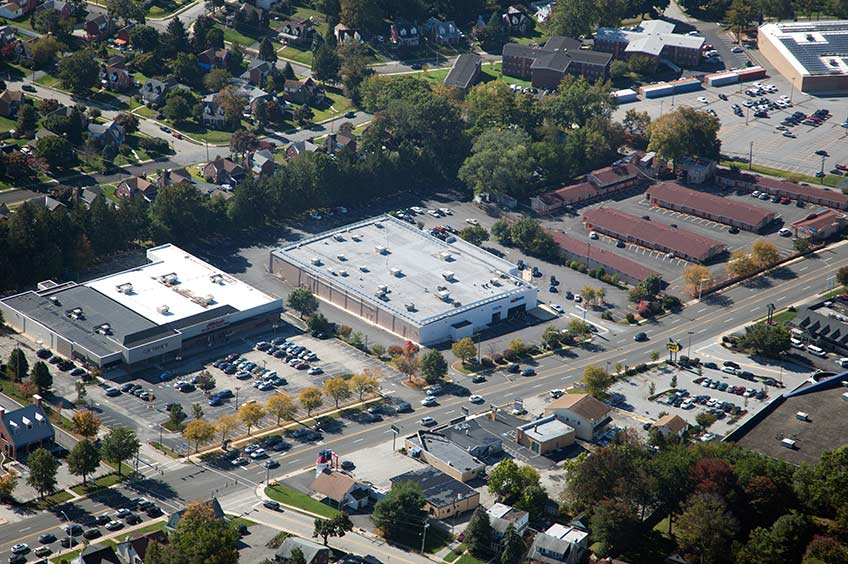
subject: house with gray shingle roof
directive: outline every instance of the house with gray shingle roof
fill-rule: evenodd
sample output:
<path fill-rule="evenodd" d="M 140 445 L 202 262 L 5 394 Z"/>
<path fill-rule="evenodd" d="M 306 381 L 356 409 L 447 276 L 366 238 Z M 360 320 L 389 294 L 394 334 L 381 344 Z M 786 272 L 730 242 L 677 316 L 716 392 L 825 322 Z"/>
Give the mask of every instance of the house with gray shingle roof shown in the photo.
<path fill-rule="evenodd" d="M 328 564 L 330 552 L 329 548 L 315 542 L 297 537 L 290 536 L 282 543 L 275 553 L 275 557 L 278 562 L 285 563 L 290 560 L 294 549 L 300 549 L 304 557 L 306 564 Z"/>
<path fill-rule="evenodd" d="M 55 431 L 45 412 L 41 406 L 41 396 L 35 395 L 32 400 L 36 403 L 7 412 L 0 406 L 0 444 L 2 444 L 3 451 L 7 456 L 17 459 L 24 457 L 32 451 L 38 448 L 50 448 L 55 440 Z"/>

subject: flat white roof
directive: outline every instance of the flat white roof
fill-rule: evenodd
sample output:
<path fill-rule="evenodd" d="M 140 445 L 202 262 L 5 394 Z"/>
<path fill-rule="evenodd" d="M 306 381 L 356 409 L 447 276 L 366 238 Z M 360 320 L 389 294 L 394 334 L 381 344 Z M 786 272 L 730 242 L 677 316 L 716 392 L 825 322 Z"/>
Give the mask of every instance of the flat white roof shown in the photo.
<path fill-rule="evenodd" d="M 515 265 L 457 237 L 448 242 L 442 241 L 411 225 L 385 214 L 326 232 L 273 251 L 275 255 L 308 272 L 401 317 L 421 325 L 509 296 L 535 291 L 535 287 L 514 275 L 517 270 Z"/>
<path fill-rule="evenodd" d="M 158 325 L 174 322 L 202 313 L 212 308 L 229 306 L 238 311 L 245 311 L 277 300 L 221 271 L 176 246 L 167 244 L 147 250 L 148 264 L 88 282 L 84 285 L 90 287 Z"/>

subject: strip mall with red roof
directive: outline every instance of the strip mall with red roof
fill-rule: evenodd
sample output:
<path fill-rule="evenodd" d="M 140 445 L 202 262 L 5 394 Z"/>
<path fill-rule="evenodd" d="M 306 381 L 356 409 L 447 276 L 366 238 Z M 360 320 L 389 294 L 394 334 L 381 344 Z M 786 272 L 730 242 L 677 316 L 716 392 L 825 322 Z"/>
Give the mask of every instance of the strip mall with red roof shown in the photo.
<path fill-rule="evenodd" d="M 717 169 L 715 173 L 716 182 L 719 186 L 752 191 L 757 190 L 772 195 L 791 198 L 802 202 L 806 202 L 843 210 L 848 209 L 848 197 L 840 192 L 817 187 L 804 183 L 799 183 L 726 169 Z"/>
<path fill-rule="evenodd" d="M 760 232 L 777 218 L 775 213 L 760 207 L 684 187 L 674 182 L 663 182 L 649 188 L 645 194 L 652 205 L 673 210 L 753 232 Z"/>
<path fill-rule="evenodd" d="M 802 238 L 808 238 L 814 240 L 823 240 L 843 231 L 848 225 L 848 215 L 839 211 L 825 208 L 818 210 L 791 224 L 795 237 Z"/>
<path fill-rule="evenodd" d="M 587 229 L 648 248 L 666 253 L 672 253 L 677 257 L 693 262 L 704 263 L 727 250 L 724 243 L 689 231 L 645 219 L 609 208 L 601 207 L 586 210 L 582 219 Z"/>
<path fill-rule="evenodd" d="M 587 175 L 586 181 L 578 184 L 562 187 L 531 198 L 531 207 L 536 213 L 543 214 L 555 212 L 565 206 L 585 203 L 605 198 L 628 190 L 640 183 L 643 174 L 635 164 L 627 162 L 596 170 Z"/>
<path fill-rule="evenodd" d="M 602 268 L 607 274 L 616 275 L 624 282 L 633 286 L 637 285 L 643 280 L 653 275 L 659 276 L 659 273 L 639 263 L 599 247 L 592 246 L 589 242 L 572 237 L 561 232 L 550 230 L 549 233 L 559 248 L 560 254 L 566 261 L 574 260 L 586 265 L 588 270 Z"/>

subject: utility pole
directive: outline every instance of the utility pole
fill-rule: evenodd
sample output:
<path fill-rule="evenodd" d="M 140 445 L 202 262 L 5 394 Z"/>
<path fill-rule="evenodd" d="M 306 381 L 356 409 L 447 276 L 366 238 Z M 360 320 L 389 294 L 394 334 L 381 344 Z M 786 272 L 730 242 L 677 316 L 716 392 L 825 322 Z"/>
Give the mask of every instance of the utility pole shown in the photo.
<path fill-rule="evenodd" d="M 209 159 L 208 142 L 208 140 L 203 140 L 205 141 L 206 156 L 206 160 L 208 163 Z"/>
<path fill-rule="evenodd" d="M 749 170 L 752 170 L 753 148 L 753 141 L 751 141 L 749 147 Z M 750 112 L 750 107 L 749 110 Z"/>
<path fill-rule="evenodd" d="M 426 539 L 427 529 L 429 526 L 429 521 L 425 521 L 422 537 L 421 553 L 423 554 L 424 553 L 425 543 Z M 425 516 L 425 520 L 429 517 Z"/>
<path fill-rule="evenodd" d="M 688 331 L 688 338 L 687 353 L 687 357 L 691 357 L 691 343 L 692 335 L 695 333 L 692 331 Z"/>
<path fill-rule="evenodd" d="M 824 180 L 824 172 L 826 156 L 822 154 L 821 161 L 821 170 L 820 183 L 823 184 Z"/>

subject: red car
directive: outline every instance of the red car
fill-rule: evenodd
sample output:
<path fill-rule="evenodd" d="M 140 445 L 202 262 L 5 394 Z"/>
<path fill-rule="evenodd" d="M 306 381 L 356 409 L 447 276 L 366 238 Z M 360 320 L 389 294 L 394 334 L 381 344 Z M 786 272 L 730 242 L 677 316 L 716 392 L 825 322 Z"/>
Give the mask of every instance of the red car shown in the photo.
<path fill-rule="evenodd" d="M 181 133 L 177 131 L 173 131 L 172 134 L 174 137 L 178 139 L 182 139 L 182 137 Z"/>
<path fill-rule="evenodd" d="M 848 165 L 842 164 L 838 164 L 837 163 L 836 168 L 843 171 L 848 171 Z"/>
<path fill-rule="evenodd" d="M 305 362 L 301 362 L 296 365 L 295 368 L 299 370 L 303 370 L 309 368 L 309 363 Z"/>

